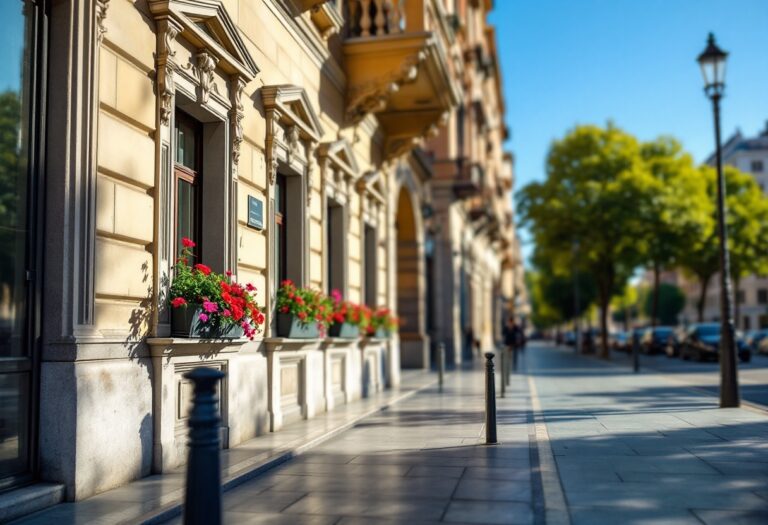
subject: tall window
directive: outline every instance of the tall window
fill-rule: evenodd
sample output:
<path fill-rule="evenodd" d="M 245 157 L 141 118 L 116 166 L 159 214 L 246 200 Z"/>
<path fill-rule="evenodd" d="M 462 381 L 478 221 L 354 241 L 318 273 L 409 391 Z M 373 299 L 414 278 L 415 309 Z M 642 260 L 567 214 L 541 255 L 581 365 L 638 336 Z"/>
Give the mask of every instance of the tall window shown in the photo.
<path fill-rule="evenodd" d="M 345 279 L 344 272 L 345 259 L 344 254 L 344 241 L 346 234 L 344 224 L 344 210 L 342 206 L 335 202 L 329 200 L 327 208 L 326 221 L 327 252 L 326 256 L 327 280 L 329 292 L 335 289 L 344 292 Z"/>
<path fill-rule="evenodd" d="M 754 173 L 762 173 L 764 170 L 764 165 L 762 160 L 755 160 L 751 161 L 751 171 Z"/>
<path fill-rule="evenodd" d="M 364 230 L 364 289 L 365 303 L 373 307 L 377 306 L 377 246 L 376 231 L 374 227 L 366 224 Z"/>
<path fill-rule="evenodd" d="M 36 274 L 40 272 L 37 249 L 40 201 L 38 189 L 42 170 L 38 163 L 38 137 L 44 134 L 40 108 L 44 106 L 39 86 L 45 48 L 42 32 L 45 23 L 43 2 L 22 1 L 0 2 L 0 31 L 3 43 L 3 59 L 0 63 L 0 204 L 0 344 L 0 490 L 28 481 L 34 468 L 35 442 L 33 434 L 36 408 L 34 404 L 37 376 L 34 342 L 39 332 L 36 326 L 37 311 Z"/>
<path fill-rule="evenodd" d="M 175 139 L 176 147 L 175 154 L 174 175 L 176 194 L 175 210 L 176 246 L 176 254 L 181 249 L 181 238 L 186 237 L 194 240 L 197 244 L 194 254 L 198 256 L 201 252 L 202 236 L 201 232 L 202 190 L 202 127 L 200 123 L 182 111 L 177 110 L 175 120 Z"/>
<path fill-rule="evenodd" d="M 279 283 L 288 278 L 287 261 L 287 248 L 286 235 L 288 226 L 286 209 L 287 193 L 287 181 L 284 175 L 278 174 L 274 191 L 275 213 L 275 259 L 278 282 Z"/>

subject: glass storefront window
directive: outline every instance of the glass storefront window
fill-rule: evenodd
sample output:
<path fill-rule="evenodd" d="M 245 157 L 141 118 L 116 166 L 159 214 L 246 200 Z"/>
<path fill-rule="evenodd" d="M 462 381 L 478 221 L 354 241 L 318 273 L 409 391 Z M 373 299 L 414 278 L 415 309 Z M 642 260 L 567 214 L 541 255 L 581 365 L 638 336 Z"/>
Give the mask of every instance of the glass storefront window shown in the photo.
<path fill-rule="evenodd" d="M 32 347 L 29 333 L 30 303 L 30 284 L 27 278 L 31 263 L 30 254 L 34 207 L 29 204 L 30 193 L 34 188 L 32 181 L 36 175 L 30 168 L 29 158 L 32 147 L 30 143 L 33 101 L 32 80 L 36 66 L 36 25 L 40 2 L 13 0 L 0 1 L 0 42 L 4 58 L 0 63 L 0 490 L 11 485 L 30 470 L 30 437 L 31 409 L 30 404 L 33 372 Z"/>

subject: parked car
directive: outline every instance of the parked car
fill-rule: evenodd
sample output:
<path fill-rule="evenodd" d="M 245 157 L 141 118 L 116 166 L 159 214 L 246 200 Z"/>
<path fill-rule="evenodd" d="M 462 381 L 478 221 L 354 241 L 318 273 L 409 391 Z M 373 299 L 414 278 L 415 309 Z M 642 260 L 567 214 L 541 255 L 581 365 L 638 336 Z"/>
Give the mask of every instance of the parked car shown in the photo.
<path fill-rule="evenodd" d="M 673 332 L 668 336 L 665 348 L 665 352 L 669 358 L 679 357 L 680 355 L 681 344 L 685 337 L 687 332 L 687 327 L 682 326 L 673 330 Z"/>
<path fill-rule="evenodd" d="M 627 351 L 628 346 L 629 342 L 629 336 L 628 332 L 619 331 L 621 332 L 615 332 L 610 335 L 609 340 L 610 347 L 615 351 Z"/>
<path fill-rule="evenodd" d="M 655 354 L 664 352 L 669 338 L 674 332 L 674 328 L 669 326 L 657 326 L 652 328 L 648 328 L 644 331 L 640 342 L 641 344 L 640 348 L 643 353 L 650 354 Z"/>
<path fill-rule="evenodd" d="M 719 356 L 719 351 L 721 331 L 719 323 L 698 323 L 690 326 L 681 344 L 680 355 L 682 359 L 687 360 L 693 358 L 702 361 L 709 359 L 717 360 Z M 738 338 L 736 339 L 738 357 L 743 362 L 749 362 L 751 359 L 751 352 L 742 339 Z"/>
<path fill-rule="evenodd" d="M 567 331 L 563 334 L 562 339 L 564 344 L 568 346 L 574 346 L 576 341 L 576 335 L 574 331 Z"/>
<path fill-rule="evenodd" d="M 761 340 L 756 351 L 762 354 L 768 354 L 768 337 L 766 337 Z"/>
<path fill-rule="evenodd" d="M 758 352 L 760 348 L 762 341 L 768 338 L 768 329 L 763 329 L 751 332 L 747 335 L 745 339 L 745 343 L 750 350 L 754 352 Z"/>

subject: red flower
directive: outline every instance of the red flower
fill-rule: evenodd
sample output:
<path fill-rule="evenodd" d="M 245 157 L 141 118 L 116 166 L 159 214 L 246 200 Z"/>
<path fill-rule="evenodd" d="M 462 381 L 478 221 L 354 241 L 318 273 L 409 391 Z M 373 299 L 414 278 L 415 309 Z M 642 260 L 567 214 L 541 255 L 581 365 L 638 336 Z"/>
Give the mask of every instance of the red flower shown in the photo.
<path fill-rule="evenodd" d="M 186 237 L 182 237 L 182 243 L 183 247 L 188 248 L 192 248 L 196 246 L 196 243 L 190 239 Z"/>
<path fill-rule="evenodd" d="M 296 315 L 298 315 L 299 319 L 304 320 L 306 319 L 307 315 L 305 312 L 300 312 Z"/>
<path fill-rule="evenodd" d="M 293 281 L 289 279 L 286 279 L 282 281 L 281 285 L 284 286 L 291 286 L 293 285 Z"/>
<path fill-rule="evenodd" d="M 194 268 L 204 275 L 208 276 L 211 272 L 211 268 L 203 264 L 196 264 L 195 263 Z"/>
<path fill-rule="evenodd" d="M 230 270 L 226 270 L 225 273 L 226 275 L 231 277 L 232 275 L 232 271 Z"/>
<path fill-rule="evenodd" d="M 296 297 L 295 300 L 296 304 L 300 305 L 304 305 L 304 300 L 300 297 Z"/>
<path fill-rule="evenodd" d="M 187 302 L 184 298 L 180 297 L 177 297 L 172 300 L 171 301 L 172 307 L 177 308 L 183 306 L 187 304 Z"/>
<path fill-rule="evenodd" d="M 289 307 L 287 306 L 283 306 L 281 309 L 281 313 L 288 313 L 289 311 Z"/>
<path fill-rule="evenodd" d="M 263 313 L 258 313 L 255 319 L 255 322 L 260 325 L 264 323 L 265 319 L 265 317 Z"/>

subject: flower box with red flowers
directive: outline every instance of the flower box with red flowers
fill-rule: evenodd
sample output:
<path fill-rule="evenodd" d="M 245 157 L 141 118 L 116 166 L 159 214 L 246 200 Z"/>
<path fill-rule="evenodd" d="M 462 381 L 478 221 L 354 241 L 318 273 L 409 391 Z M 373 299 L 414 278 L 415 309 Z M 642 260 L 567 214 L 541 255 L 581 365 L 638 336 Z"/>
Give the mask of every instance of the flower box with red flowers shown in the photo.
<path fill-rule="evenodd" d="M 333 290 L 330 295 L 332 305 L 331 322 L 328 332 L 329 336 L 334 337 L 352 339 L 356 338 L 367 329 L 371 315 L 370 309 L 364 305 L 360 305 L 343 300 L 341 293 L 337 290 Z"/>
<path fill-rule="evenodd" d="M 391 312 L 388 308 L 380 307 L 371 314 L 370 324 L 367 331 L 369 336 L 377 338 L 388 338 L 393 332 L 397 331 L 399 324 L 399 319 L 391 313 Z"/>
<path fill-rule="evenodd" d="M 278 337 L 305 339 L 311 339 L 325 336 L 332 311 L 332 306 L 328 298 L 324 296 L 319 292 L 311 289 L 298 287 L 290 280 L 284 280 L 277 292 L 277 318 L 276 328 Z"/>
<path fill-rule="evenodd" d="M 183 248 L 174 268 L 173 280 L 169 292 L 171 309 L 171 330 L 174 337 L 204 338 L 209 339 L 247 337 L 252 340 L 264 324 L 265 317 L 260 307 L 256 304 L 254 295 L 256 290 L 250 283 L 244 285 L 234 282 L 230 270 L 220 275 L 203 264 L 193 264 L 195 242 L 185 237 L 182 241 Z"/>

